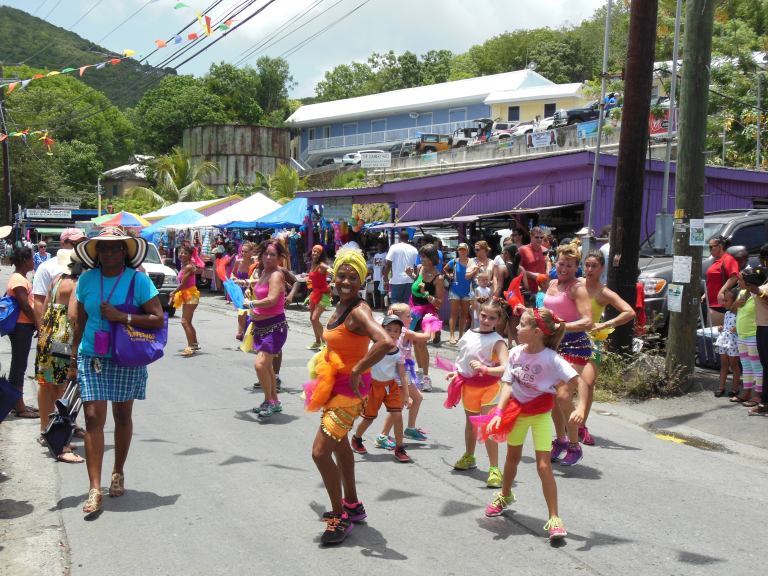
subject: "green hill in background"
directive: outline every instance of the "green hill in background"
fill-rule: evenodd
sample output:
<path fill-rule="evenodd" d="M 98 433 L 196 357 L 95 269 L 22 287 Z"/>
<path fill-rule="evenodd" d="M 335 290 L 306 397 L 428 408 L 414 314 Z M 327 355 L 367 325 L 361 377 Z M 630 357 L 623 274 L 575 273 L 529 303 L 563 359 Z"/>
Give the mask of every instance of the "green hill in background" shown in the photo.
<path fill-rule="evenodd" d="M 0 58 L 7 65 L 23 62 L 31 67 L 50 71 L 61 70 L 67 67 L 74 68 L 122 56 L 97 45 L 91 48 L 92 42 L 81 37 L 77 34 L 54 25 L 20 10 L 3 5 L 0 9 Z M 130 85 L 139 87 L 150 82 L 141 82 L 153 68 L 130 59 L 115 66 L 109 66 L 97 71 L 89 70 L 79 79 L 88 86 L 102 92 L 111 99 L 123 86 Z M 116 104 L 121 109 L 134 107 L 142 97 L 144 90 L 139 90 L 134 94 Z"/>

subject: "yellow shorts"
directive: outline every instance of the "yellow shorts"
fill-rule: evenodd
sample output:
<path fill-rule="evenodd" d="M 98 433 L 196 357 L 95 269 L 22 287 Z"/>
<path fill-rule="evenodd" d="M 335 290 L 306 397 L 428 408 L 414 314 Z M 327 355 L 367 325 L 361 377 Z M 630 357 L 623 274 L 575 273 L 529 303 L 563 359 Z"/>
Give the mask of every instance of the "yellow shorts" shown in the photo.
<path fill-rule="evenodd" d="M 340 394 L 336 394 L 330 398 L 323 407 L 321 418 L 321 427 L 324 433 L 337 441 L 341 441 L 347 434 L 351 430 L 355 420 L 361 415 L 365 408 L 367 396 L 363 401 L 356 397 L 351 398 Z"/>
<path fill-rule="evenodd" d="M 184 305 L 195 305 L 199 304 L 200 293 L 196 287 L 192 287 L 180 291 L 175 295 L 173 304 L 176 309 L 180 309 Z"/>
<path fill-rule="evenodd" d="M 529 428 L 531 429 L 532 433 L 535 451 L 550 451 L 552 446 L 552 428 L 551 411 L 545 413 L 531 416 L 521 416 L 516 420 L 515 425 L 507 437 L 507 444 L 511 446 L 520 446 L 524 444 Z"/>
<path fill-rule="evenodd" d="M 502 386 L 501 381 L 487 386 L 472 386 L 464 385 L 462 388 L 462 404 L 465 410 L 469 412 L 480 413 L 483 406 L 496 405 L 499 400 L 500 393 Z"/>

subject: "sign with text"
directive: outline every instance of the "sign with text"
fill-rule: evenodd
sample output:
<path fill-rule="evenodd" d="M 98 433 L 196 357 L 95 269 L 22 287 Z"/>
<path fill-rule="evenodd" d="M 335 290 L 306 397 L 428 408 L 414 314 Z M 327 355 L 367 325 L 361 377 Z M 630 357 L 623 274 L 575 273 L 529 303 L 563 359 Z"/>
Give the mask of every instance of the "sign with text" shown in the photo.
<path fill-rule="evenodd" d="M 527 148 L 535 148 L 553 146 L 557 144 L 557 139 L 555 130 L 547 130 L 549 131 L 538 132 L 534 132 L 526 135 Z"/>
<path fill-rule="evenodd" d="M 32 219 L 71 219 L 72 215 L 70 210 L 58 210 L 36 209 L 26 209 L 26 217 Z"/>
<path fill-rule="evenodd" d="M 665 108 L 665 113 L 663 118 L 654 118 L 652 114 L 650 116 L 650 135 L 666 135 L 669 123 L 669 108 Z M 677 132 L 677 108 L 674 115 L 674 123 L 672 129 L 673 134 Z"/>
<path fill-rule="evenodd" d="M 391 153 L 387 152 L 382 152 L 378 153 L 361 153 L 361 168 L 387 168 L 391 167 Z"/>
<path fill-rule="evenodd" d="M 423 154 L 421 157 L 421 165 L 433 165 L 437 164 L 437 153 L 435 152 L 433 153 Z"/>
<path fill-rule="evenodd" d="M 578 139 L 584 139 L 588 138 L 597 137 L 598 133 L 599 120 L 592 120 L 594 121 L 584 122 L 577 125 L 577 133 Z"/>
<path fill-rule="evenodd" d="M 500 141 L 498 145 L 498 149 L 509 148 L 514 146 L 514 139 L 515 138 L 511 137 Z"/>
<path fill-rule="evenodd" d="M 344 196 L 346 197 L 325 198 L 323 212 L 323 217 L 326 222 L 344 222 L 348 220 L 352 217 L 353 207 L 353 196 Z"/>

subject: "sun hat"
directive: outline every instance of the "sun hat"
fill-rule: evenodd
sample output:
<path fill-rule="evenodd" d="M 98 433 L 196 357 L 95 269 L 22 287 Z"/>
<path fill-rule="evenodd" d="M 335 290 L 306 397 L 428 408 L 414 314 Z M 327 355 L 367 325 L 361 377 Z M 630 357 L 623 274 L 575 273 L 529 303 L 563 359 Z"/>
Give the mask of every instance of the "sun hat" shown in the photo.
<path fill-rule="evenodd" d="M 139 267 L 146 257 L 148 250 L 148 242 L 144 239 L 140 237 L 132 237 L 127 235 L 117 227 L 106 227 L 96 237 L 77 244 L 74 249 L 77 256 L 88 268 L 97 268 L 97 246 L 100 241 L 104 240 L 109 241 L 116 240 L 120 240 L 124 241 L 128 249 L 128 266 L 135 269 Z"/>
<path fill-rule="evenodd" d="M 59 249 L 57 252 L 56 258 L 59 270 L 61 274 L 71 274 L 71 267 L 74 261 L 73 258 L 75 252 L 71 249 Z"/>
<path fill-rule="evenodd" d="M 87 239 L 86 235 L 79 229 L 70 227 L 65 229 L 61 233 L 60 238 L 60 242 L 68 242 L 73 243 L 78 242 L 82 240 Z"/>

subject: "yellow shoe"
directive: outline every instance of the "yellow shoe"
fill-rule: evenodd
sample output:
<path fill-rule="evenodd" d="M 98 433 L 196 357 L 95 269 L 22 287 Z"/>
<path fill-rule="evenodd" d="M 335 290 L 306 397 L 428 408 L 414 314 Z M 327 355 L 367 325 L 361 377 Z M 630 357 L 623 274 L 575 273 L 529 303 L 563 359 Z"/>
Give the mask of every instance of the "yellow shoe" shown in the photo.
<path fill-rule="evenodd" d="M 467 470 L 472 469 L 477 467 L 476 463 L 476 459 L 475 455 L 471 455 L 466 453 L 454 464 L 454 470 Z"/>
<path fill-rule="evenodd" d="M 499 467 L 491 467 L 489 471 L 489 476 L 487 482 L 487 487 L 492 488 L 500 488 L 502 485 L 502 475 L 501 471 Z"/>

